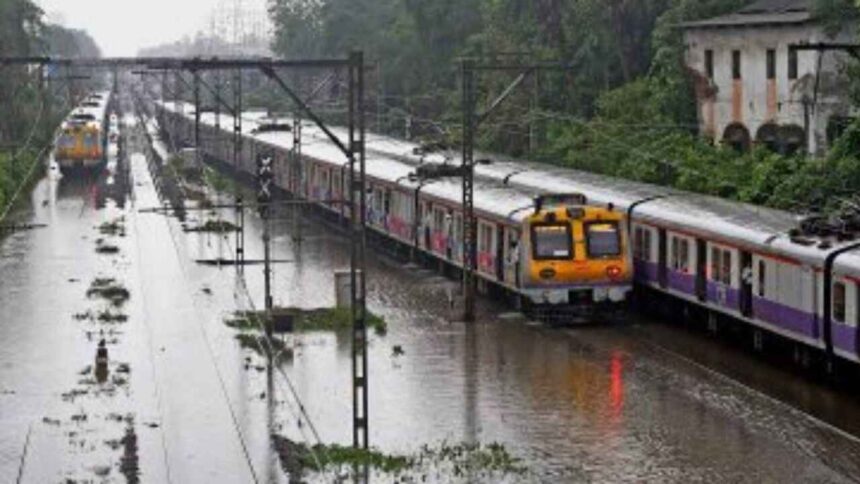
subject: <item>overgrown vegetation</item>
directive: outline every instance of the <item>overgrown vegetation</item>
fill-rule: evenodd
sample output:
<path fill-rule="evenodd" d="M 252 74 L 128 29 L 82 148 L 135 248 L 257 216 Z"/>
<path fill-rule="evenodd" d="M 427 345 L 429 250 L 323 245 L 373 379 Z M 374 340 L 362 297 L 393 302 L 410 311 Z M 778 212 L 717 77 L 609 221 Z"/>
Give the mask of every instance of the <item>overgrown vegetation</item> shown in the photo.
<path fill-rule="evenodd" d="M 444 443 L 437 447 L 423 446 L 419 452 L 413 455 L 390 455 L 375 449 L 359 449 L 335 444 L 310 446 L 290 440 L 282 436 L 272 435 L 273 444 L 280 457 L 282 466 L 292 479 L 298 480 L 309 472 L 335 471 L 337 475 L 348 474 L 364 467 L 394 477 L 408 478 L 407 482 L 449 480 L 501 478 L 509 475 L 521 476 L 527 473 L 527 468 L 502 445 L 497 443 L 485 444 L 452 444 Z"/>
<path fill-rule="evenodd" d="M 479 145 L 483 149 L 586 170 L 787 209 L 806 210 L 837 204 L 837 196 L 860 191 L 860 173 L 856 162 L 860 149 L 857 125 L 848 130 L 827 158 L 819 160 L 775 154 L 761 149 L 742 155 L 699 137 L 692 80 L 683 63 L 685 47 L 679 23 L 728 13 L 749 4 L 752 0 L 653 0 L 627 1 L 579 0 L 444 0 L 431 2 L 408 0 L 328 0 L 324 2 L 281 0 L 271 3 L 270 12 L 276 28 L 276 53 L 291 58 L 340 55 L 356 48 L 363 49 L 370 65 L 379 61 L 379 76 L 371 84 L 384 86 L 383 98 L 370 91 L 371 104 L 379 110 L 369 127 L 392 134 L 459 144 L 460 106 L 457 58 L 474 55 L 490 60 L 558 60 L 570 67 L 567 71 L 542 72 L 519 88 L 479 131 Z M 851 0 L 811 0 L 813 12 L 832 33 L 844 22 L 857 22 L 858 6 Z M 479 106 L 486 106 L 517 75 L 486 71 L 479 76 Z M 342 93 L 332 88 L 332 100 Z M 494 55 L 501 52 L 523 55 Z"/>
<path fill-rule="evenodd" d="M 95 278 L 92 282 L 86 294 L 88 298 L 100 298 L 105 300 L 115 307 L 121 307 L 130 297 L 130 292 L 113 278 Z"/>
<path fill-rule="evenodd" d="M 290 308 L 279 308 L 275 310 L 280 316 L 291 316 L 293 320 L 293 329 L 297 331 L 339 331 L 353 327 L 350 308 L 322 308 L 312 309 Z M 239 312 L 225 322 L 229 326 L 239 330 L 256 329 L 265 322 L 266 315 L 262 313 L 255 313 Z M 366 321 L 367 327 L 372 330 L 378 335 L 383 335 L 387 333 L 387 324 L 384 319 L 368 311 Z"/>

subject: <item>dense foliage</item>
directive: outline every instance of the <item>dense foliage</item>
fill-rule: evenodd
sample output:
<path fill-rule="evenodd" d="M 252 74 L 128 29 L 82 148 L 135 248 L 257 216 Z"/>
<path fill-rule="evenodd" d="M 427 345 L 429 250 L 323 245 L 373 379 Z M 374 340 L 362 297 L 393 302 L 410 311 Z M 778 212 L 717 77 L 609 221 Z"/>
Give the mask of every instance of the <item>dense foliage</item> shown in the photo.
<path fill-rule="evenodd" d="M 38 154 L 52 139 L 52 134 L 67 107 L 63 105 L 46 91 L 40 91 L 38 71 L 20 66 L 0 67 L 0 162 L 0 218 L 2 218 L 13 196 L 38 161 Z M 83 31 L 70 30 L 57 26 L 43 24 L 43 12 L 30 0 L 0 0 L 0 56 L 20 56 L 49 54 L 69 57 L 78 56 L 99 56 L 99 51 L 94 41 Z"/>
<path fill-rule="evenodd" d="M 858 144 L 847 138 L 826 160 L 787 158 L 761 150 L 741 155 L 698 138 L 694 94 L 682 61 L 684 47 L 679 22 L 729 13 L 751 2 L 748 0 L 270 0 L 270 13 L 275 25 L 275 52 L 289 58 L 342 55 L 353 49 L 363 49 L 370 64 L 378 67 L 378 76 L 369 83 L 381 93 L 369 102 L 376 111 L 372 128 L 403 136 L 436 137 L 445 132 L 454 144 L 458 140 L 460 100 L 457 60 L 464 55 L 493 60 L 560 60 L 568 67 L 567 71 L 541 72 L 523 84 L 480 131 L 478 140 L 483 148 L 594 171 L 780 207 L 804 209 L 826 195 L 860 188 L 860 169 L 852 172 Z M 814 13 L 831 29 L 856 18 L 857 7 L 852 0 L 812 0 Z M 487 105 L 517 74 L 489 72 L 480 76 L 480 104 Z M 821 193 L 808 190 L 813 180 Z M 845 137 L 857 136 L 854 128 Z"/>

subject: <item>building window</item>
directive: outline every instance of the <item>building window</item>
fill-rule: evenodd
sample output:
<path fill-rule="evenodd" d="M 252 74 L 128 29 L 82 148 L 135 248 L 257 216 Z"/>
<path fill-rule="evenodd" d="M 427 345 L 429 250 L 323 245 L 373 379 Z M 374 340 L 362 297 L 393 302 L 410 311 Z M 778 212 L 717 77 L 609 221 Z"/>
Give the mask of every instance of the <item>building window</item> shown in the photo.
<path fill-rule="evenodd" d="M 733 79 L 738 80 L 742 78 L 741 67 L 741 51 L 735 49 L 732 53 L 732 69 Z"/>
<path fill-rule="evenodd" d="M 797 50 L 789 48 L 788 55 L 788 78 L 793 80 L 798 78 L 798 57 Z"/>
<path fill-rule="evenodd" d="M 833 316 L 833 320 L 840 323 L 844 323 L 846 319 L 846 285 L 842 282 L 834 282 L 833 287 L 833 295 L 832 299 L 833 303 L 832 308 Z"/>
<path fill-rule="evenodd" d="M 713 50 L 709 49 L 704 51 L 705 61 L 705 69 L 706 75 L 708 79 L 713 79 L 714 73 Z"/>
<path fill-rule="evenodd" d="M 774 80 L 776 77 L 776 51 L 773 49 L 767 49 L 767 80 Z"/>

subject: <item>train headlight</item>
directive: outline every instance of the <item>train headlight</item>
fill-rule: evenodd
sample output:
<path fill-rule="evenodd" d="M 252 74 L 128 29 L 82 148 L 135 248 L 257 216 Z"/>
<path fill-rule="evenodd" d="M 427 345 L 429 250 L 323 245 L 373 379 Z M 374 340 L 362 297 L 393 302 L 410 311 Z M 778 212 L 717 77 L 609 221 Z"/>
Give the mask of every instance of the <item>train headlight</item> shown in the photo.
<path fill-rule="evenodd" d="M 540 277 L 545 280 L 552 279 L 557 275 L 556 270 L 552 268 L 545 268 L 540 271 L 539 274 Z"/>
<path fill-rule="evenodd" d="M 611 279 L 615 280 L 621 278 L 622 274 L 622 270 L 620 267 L 616 266 L 609 266 L 606 270 L 606 275 Z"/>

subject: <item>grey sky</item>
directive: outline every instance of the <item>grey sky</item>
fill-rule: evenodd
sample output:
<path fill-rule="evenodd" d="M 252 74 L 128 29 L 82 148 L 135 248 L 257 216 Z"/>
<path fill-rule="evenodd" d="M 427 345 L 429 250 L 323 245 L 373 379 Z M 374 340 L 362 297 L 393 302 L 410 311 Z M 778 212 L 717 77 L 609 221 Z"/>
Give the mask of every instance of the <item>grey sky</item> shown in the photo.
<path fill-rule="evenodd" d="M 60 21 L 64 26 L 85 29 L 93 36 L 104 54 L 108 56 L 134 56 L 140 48 L 178 40 L 187 35 L 192 36 L 199 31 L 209 32 L 213 29 L 229 40 L 233 35 L 232 14 L 238 5 L 245 13 L 245 31 L 249 32 L 259 28 L 267 0 L 46 0 L 35 0 L 45 11 L 50 21 Z"/>

